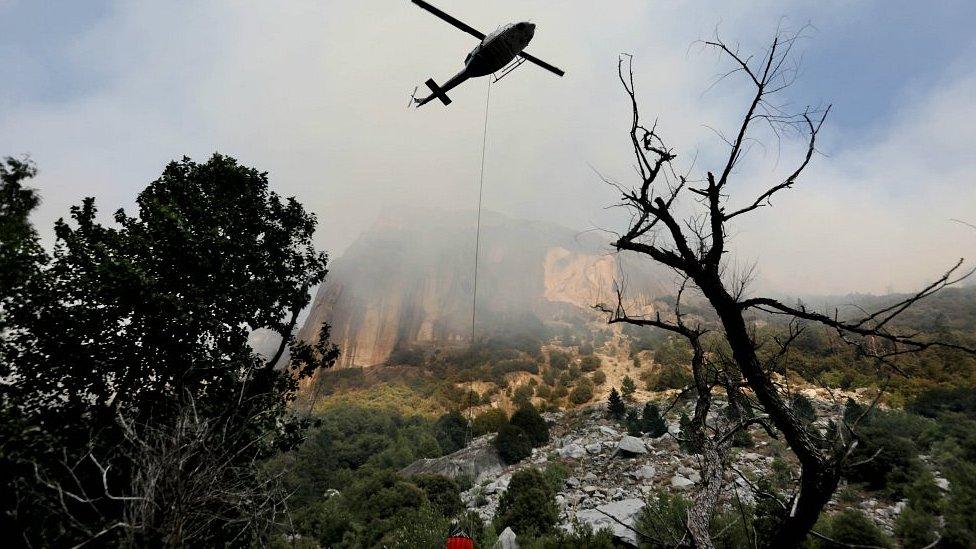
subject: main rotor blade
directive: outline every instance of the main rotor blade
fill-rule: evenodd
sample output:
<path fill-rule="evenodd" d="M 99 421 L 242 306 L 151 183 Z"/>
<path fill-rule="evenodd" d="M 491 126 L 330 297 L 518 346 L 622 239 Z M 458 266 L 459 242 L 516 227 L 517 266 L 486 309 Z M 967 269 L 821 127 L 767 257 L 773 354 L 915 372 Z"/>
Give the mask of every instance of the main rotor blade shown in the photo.
<path fill-rule="evenodd" d="M 465 32 L 474 36 L 480 40 L 485 39 L 485 34 L 479 31 L 423 0 L 410 0 L 416 5 L 427 11 L 448 23 Z"/>
<path fill-rule="evenodd" d="M 532 63 L 561 77 L 564 76 L 565 72 L 557 67 L 554 66 L 523 51 L 517 54 L 526 60 Z"/>

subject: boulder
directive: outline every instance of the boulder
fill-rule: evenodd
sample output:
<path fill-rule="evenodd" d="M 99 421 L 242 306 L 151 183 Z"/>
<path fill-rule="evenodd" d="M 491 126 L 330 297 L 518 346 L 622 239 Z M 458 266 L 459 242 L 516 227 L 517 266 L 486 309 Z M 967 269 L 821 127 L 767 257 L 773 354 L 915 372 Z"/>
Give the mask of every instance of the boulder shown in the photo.
<path fill-rule="evenodd" d="M 635 525 L 636 518 L 644 505 L 644 500 L 636 498 L 632 498 L 601 504 L 594 509 L 589 509 L 578 512 L 575 516 L 580 523 L 587 523 L 595 530 L 608 527 L 612 530 L 614 536 L 621 541 L 635 547 L 637 546 L 637 540 L 635 532 L 629 528 L 617 522 L 619 521 L 631 527 Z M 617 520 L 611 519 L 608 515 Z"/>
<path fill-rule="evenodd" d="M 635 470 L 634 476 L 639 479 L 645 479 L 643 480 L 651 479 L 656 476 L 656 470 L 654 466 L 650 465 L 645 465 Z"/>
<path fill-rule="evenodd" d="M 620 434 L 614 429 L 607 426 L 599 426 L 599 431 L 605 435 L 616 438 Z"/>
<path fill-rule="evenodd" d="M 493 549 L 519 549 L 519 545 L 515 534 L 510 527 L 506 527 L 498 537 L 496 542 L 493 547 Z"/>
<path fill-rule="evenodd" d="M 557 452 L 560 457 L 574 459 L 578 459 L 583 457 L 586 455 L 586 451 L 580 444 L 572 443 L 561 447 Z"/>
<path fill-rule="evenodd" d="M 494 476 L 503 470 L 504 465 L 490 441 L 490 436 L 484 436 L 473 440 L 468 446 L 451 454 L 435 458 L 426 458 L 415 461 L 398 472 L 403 476 L 408 477 L 419 474 L 436 474 L 456 479 L 460 477 L 467 477 L 473 479 L 476 483 L 488 477 Z"/>
<path fill-rule="evenodd" d="M 565 481 L 565 483 L 568 487 L 575 488 L 580 486 L 580 481 L 578 478 L 574 477 L 568 477 Z"/>
<path fill-rule="evenodd" d="M 586 451 L 591 454 L 599 454 L 602 450 L 602 443 L 598 441 L 591 444 L 586 445 L 585 448 Z"/>
<path fill-rule="evenodd" d="M 647 453 L 647 448 L 643 441 L 639 438 L 633 436 L 627 435 L 620 440 L 618 444 L 618 450 L 626 455 L 641 455 Z"/>
<path fill-rule="evenodd" d="M 509 484 L 511 480 L 511 475 L 503 475 L 492 482 L 486 486 L 484 491 L 486 494 L 490 494 L 501 493 L 507 490 Z"/>
<path fill-rule="evenodd" d="M 687 489 L 695 484 L 695 482 L 683 476 L 676 474 L 671 479 L 670 483 L 671 487 L 677 490 L 683 490 Z"/>

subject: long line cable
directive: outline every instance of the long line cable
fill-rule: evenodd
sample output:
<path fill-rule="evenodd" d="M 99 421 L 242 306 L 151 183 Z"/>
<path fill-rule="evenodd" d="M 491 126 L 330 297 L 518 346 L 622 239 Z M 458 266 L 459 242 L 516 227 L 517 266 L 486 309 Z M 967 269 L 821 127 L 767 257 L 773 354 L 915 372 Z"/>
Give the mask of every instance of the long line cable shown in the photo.
<path fill-rule="evenodd" d="M 476 239 L 474 263 L 474 276 L 472 310 L 471 337 L 472 346 L 475 341 L 475 328 L 477 295 L 478 270 L 480 251 L 480 238 L 485 165 L 487 138 L 488 120 L 490 97 L 490 92 L 493 79 L 489 78 L 486 96 L 481 162 L 479 186 L 476 231 Z"/>
<path fill-rule="evenodd" d="M 475 346 L 475 327 L 476 317 L 478 272 L 480 251 L 480 238 L 485 166 L 487 139 L 488 119 L 492 79 L 488 77 L 488 83 L 486 95 L 484 123 L 479 185 L 474 263 L 471 329 L 471 347 Z M 472 400 L 473 386 L 469 381 L 468 400 L 467 440 L 469 443 L 472 437 L 471 429 L 473 418 Z"/>

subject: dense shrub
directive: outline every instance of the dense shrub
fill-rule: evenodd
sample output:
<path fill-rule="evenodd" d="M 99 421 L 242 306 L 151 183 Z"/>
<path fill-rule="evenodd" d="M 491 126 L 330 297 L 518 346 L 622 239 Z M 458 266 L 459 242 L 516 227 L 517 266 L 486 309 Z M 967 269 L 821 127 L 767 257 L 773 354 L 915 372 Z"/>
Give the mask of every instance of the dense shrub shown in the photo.
<path fill-rule="evenodd" d="M 535 391 L 532 385 L 528 384 L 523 384 L 515 388 L 512 399 L 515 404 L 521 407 L 521 406 L 530 405 L 532 397 Z"/>
<path fill-rule="evenodd" d="M 793 397 L 791 401 L 791 406 L 794 414 L 800 419 L 809 423 L 815 421 L 817 417 L 812 403 L 809 398 L 797 392 Z"/>
<path fill-rule="evenodd" d="M 598 385 L 603 385 L 606 381 L 606 374 L 602 371 L 598 370 L 592 374 L 591 378 L 594 384 L 600 386 Z"/>
<path fill-rule="evenodd" d="M 554 350 L 549 352 L 549 363 L 552 368 L 556 370 L 564 370 L 570 365 L 570 356 L 563 352 Z"/>
<path fill-rule="evenodd" d="M 461 413 L 455 409 L 439 417 L 434 426 L 436 438 L 441 448 L 444 453 L 452 453 L 464 447 L 468 432 L 468 426 L 467 421 Z"/>
<path fill-rule="evenodd" d="M 677 494 L 671 494 L 662 491 L 655 496 L 649 496 L 644 507 L 636 518 L 636 529 L 642 532 L 653 532 L 654 539 L 644 540 L 641 547 L 651 547 L 657 549 L 668 549 L 682 546 L 686 541 L 686 524 L 687 512 L 691 505 L 691 501 Z M 716 509 L 710 525 L 715 548 L 726 549 L 736 549 L 753 546 L 751 533 L 745 525 L 739 510 Z M 748 508 L 743 510 L 748 513 Z"/>
<path fill-rule="evenodd" d="M 593 397 L 593 386 L 592 382 L 585 378 L 579 380 L 575 387 L 569 395 L 570 400 L 573 404 L 580 405 L 590 401 Z"/>
<path fill-rule="evenodd" d="M 495 519 L 495 529 L 500 532 L 508 526 L 522 539 L 554 534 L 559 515 L 555 500 L 555 492 L 546 480 L 542 472 L 534 468 L 526 468 L 513 474 L 508 488 L 500 499 Z"/>
<path fill-rule="evenodd" d="M 503 461 L 508 464 L 514 464 L 531 455 L 532 445 L 531 440 L 524 430 L 517 426 L 508 423 L 500 428 L 494 440 L 494 445 L 500 456 Z"/>
<path fill-rule="evenodd" d="M 503 378 L 506 374 L 516 372 L 528 372 L 534 374 L 539 374 L 538 364 L 534 361 L 523 359 L 508 359 L 498 361 L 492 365 L 492 378 L 499 379 Z"/>
<path fill-rule="evenodd" d="M 692 375 L 689 367 L 685 365 L 661 365 L 659 369 L 654 373 L 647 377 L 647 389 L 651 391 L 661 391 L 673 389 L 682 389 L 693 383 Z"/>
<path fill-rule="evenodd" d="M 541 446 L 549 441 L 549 429 L 547 424 L 533 405 L 529 404 L 521 407 L 513 414 L 510 420 L 511 424 L 522 429 L 529 439 L 533 447 Z"/>
<path fill-rule="evenodd" d="M 441 475 L 429 474 L 414 475 L 410 480 L 423 491 L 429 504 L 441 514 L 446 517 L 454 517 L 465 509 L 460 498 L 460 490 L 458 484 L 452 479 Z"/>
<path fill-rule="evenodd" d="M 580 361 L 580 367 L 583 372 L 594 372 L 601 368 L 602 362 L 600 358 L 592 355 L 588 355 L 582 357 Z"/>
<path fill-rule="evenodd" d="M 625 423 L 628 434 L 635 436 L 641 436 L 642 432 L 642 425 L 640 415 L 636 409 L 629 409 L 626 414 Z"/>
<path fill-rule="evenodd" d="M 863 513 L 853 509 L 846 509 L 836 514 L 818 522 L 817 531 L 836 541 L 849 546 L 893 547 L 891 539 Z M 814 547 L 826 549 L 830 547 L 836 547 L 836 544 L 817 539 L 813 543 Z"/>
<path fill-rule="evenodd" d="M 472 431 L 475 436 L 480 436 L 489 433 L 498 431 L 502 426 L 508 422 L 508 418 L 504 411 L 496 408 L 492 408 L 483 412 L 475 417 L 472 423 Z"/>

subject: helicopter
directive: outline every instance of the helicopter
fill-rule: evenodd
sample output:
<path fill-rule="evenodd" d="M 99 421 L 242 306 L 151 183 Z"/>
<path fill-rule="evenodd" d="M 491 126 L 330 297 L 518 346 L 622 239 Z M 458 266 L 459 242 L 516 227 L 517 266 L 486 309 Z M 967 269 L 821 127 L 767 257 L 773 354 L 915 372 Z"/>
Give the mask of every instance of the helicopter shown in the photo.
<path fill-rule="evenodd" d="M 496 82 L 527 61 L 553 73 L 561 77 L 566 73 L 562 70 L 525 52 L 524 49 L 534 36 L 535 24 L 528 22 L 509 23 L 486 35 L 423 0 L 410 0 L 416 5 L 457 28 L 477 38 L 482 41 L 465 57 L 463 68 L 442 85 L 438 85 L 431 77 L 425 83 L 432 93 L 425 98 L 416 98 L 416 88 L 410 102 L 418 108 L 437 98 L 446 106 L 453 102 L 446 93 L 471 78 L 486 76 L 505 69 L 500 76 L 494 77 Z"/>

